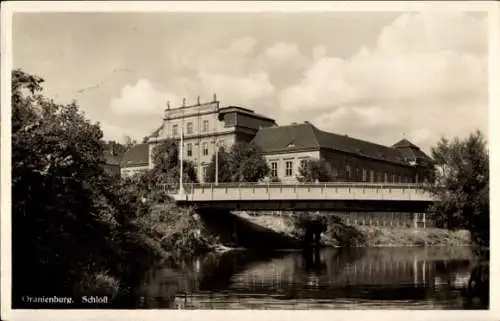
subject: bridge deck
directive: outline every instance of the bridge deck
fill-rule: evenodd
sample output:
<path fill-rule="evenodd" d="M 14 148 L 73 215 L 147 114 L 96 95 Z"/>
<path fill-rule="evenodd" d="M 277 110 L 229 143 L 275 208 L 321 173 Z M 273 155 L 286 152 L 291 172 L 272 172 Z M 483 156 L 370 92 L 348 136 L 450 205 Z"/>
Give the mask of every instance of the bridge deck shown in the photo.
<path fill-rule="evenodd" d="M 162 186 L 163 190 L 175 199 L 179 205 L 194 205 L 199 208 L 205 208 L 235 210 L 315 210 L 330 211 L 399 212 L 424 212 L 432 201 L 432 196 L 426 192 L 423 185 L 411 184 L 379 184 L 339 183 L 285 184 L 233 183 L 225 183 L 223 184 L 185 184 L 183 193 L 179 193 L 179 189 Z"/>
<path fill-rule="evenodd" d="M 428 202 L 432 201 L 432 197 L 429 193 L 425 191 L 424 186 L 420 184 L 370 184 L 348 183 L 324 183 L 302 184 L 273 184 L 226 183 L 222 184 L 185 184 L 185 193 L 180 196 L 178 189 L 170 190 L 169 194 L 182 201 L 188 200 L 193 202 L 202 201 L 249 201 L 298 200 L 302 201 L 325 200 L 344 200 L 387 201 L 419 201 Z M 162 187 L 166 191 L 166 185 Z"/>

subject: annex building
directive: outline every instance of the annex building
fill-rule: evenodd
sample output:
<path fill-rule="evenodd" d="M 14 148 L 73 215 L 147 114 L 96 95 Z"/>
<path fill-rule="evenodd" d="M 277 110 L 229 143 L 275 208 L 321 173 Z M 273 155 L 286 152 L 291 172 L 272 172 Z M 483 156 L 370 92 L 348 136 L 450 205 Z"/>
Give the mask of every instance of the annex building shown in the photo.
<path fill-rule="evenodd" d="M 271 176 L 278 178 L 281 182 L 290 183 L 295 182 L 302 162 L 310 158 L 323 159 L 329 163 L 337 181 L 396 183 L 418 183 L 424 181 L 425 165 L 432 159 L 420 150 L 420 148 L 404 138 L 391 146 L 386 146 L 343 135 L 322 131 L 309 122 L 278 126 L 274 119 L 256 113 L 252 110 L 236 106 L 221 107 L 215 96 L 212 102 L 191 104 L 174 108 L 167 107 L 161 126 L 151 134 L 146 143 L 136 145 L 125 154 L 121 163 L 121 176 L 127 176 L 152 167 L 152 152 L 156 144 L 168 138 L 179 138 L 182 130 L 184 135 L 183 157 L 195 164 L 199 180 L 203 182 L 205 171 L 218 146 L 226 148 L 237 142 L 253 142 L 261 148 L 271 171 Z"/>

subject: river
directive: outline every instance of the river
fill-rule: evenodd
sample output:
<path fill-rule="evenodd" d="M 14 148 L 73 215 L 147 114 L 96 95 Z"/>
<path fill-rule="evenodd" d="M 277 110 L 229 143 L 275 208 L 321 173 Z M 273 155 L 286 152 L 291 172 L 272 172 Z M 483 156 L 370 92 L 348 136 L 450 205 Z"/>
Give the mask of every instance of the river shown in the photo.
<path fill-rule="evenodd" d="M 472 269 L 478 260 L 467 247 L 454 248 L 442 247 L 438 248 L 371 248 L 323 249 L 316 251 L 276 251 L 272 252 L 232 251 L 222 254 L 212 254 L 175 265 L 169 264 L 153 267 L 133 292 L 135 299 L 133 308 L 156 309 L 452 309 L 487 308 L 479 305 L 467 306 L 462 293 L 466 286 Z"/>

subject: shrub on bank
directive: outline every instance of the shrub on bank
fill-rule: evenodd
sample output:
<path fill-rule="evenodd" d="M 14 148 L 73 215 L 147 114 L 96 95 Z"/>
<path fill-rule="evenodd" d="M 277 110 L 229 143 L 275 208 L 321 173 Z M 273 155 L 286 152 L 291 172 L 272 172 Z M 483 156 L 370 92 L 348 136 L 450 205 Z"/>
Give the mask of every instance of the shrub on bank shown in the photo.
<path fill-rule="evenodd" d="M 152 207 L 148 214 L 142 217 L 137 219 L 136 223 L 144 234 L 151 238 L 158 240 L 162 247 L 172 255 L 177 256 L 189 256 L 201 254 L 211 251 L 218 240 L 208 233 L 197 215 L 190 209 L 178 208 L 173 202 L 169 202 Z"/>
<path fill-rule="evenodd" d="M 301 239 L 305 234 L 305 227 L 311 220 L 318 219 L 322 220 L 325 226 L 321 239 L 322 243 L 328 246 L 340 246 L 344 247 L 353 246 L 383 247 L 386 246 L 466 246 L 471 245 L 471 240 L 470 233 L 464 230 L 453 231 L 437 228 L 415 229 L 412 227 L 391 227 L 356 225 L 348 225 L 342 222 L 340 218 L 332 214 L 312 213 L 308 213 L 292 216 L 286 214 L 279 216 L 245 216 L 245 218 L 255 223 L 275 231 L 281 233 Z"/>
<path fill-rule="evenodd" d="M 357 226 L 357 229 L 365 236 L 366 246 L 466 246 L 471 244 L 470 235 L 467 231 L 452 231 L 443 229 L 435 228 L 416 229 L 412 228 L 388 227 L 369 226 Z"/>

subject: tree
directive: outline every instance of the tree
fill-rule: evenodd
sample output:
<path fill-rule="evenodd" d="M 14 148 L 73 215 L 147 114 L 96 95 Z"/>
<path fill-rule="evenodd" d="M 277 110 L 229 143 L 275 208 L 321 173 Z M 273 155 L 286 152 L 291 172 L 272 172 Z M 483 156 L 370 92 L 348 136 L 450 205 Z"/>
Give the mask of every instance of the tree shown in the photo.
<path fill-rule="evenodd" d="M 217 167 L 218 165 L 218 182 L 231 182 L 232 176 L 230 170 L 230 157 L 232 156 L 221 147 L 218 152 Z M 211 161 L 207 167 L 206 173 L 204 178 L 206 182 L 215 182 L 216 162 L 216 158 L 215 154 L 211 157 Z"/>
<path fill-rule="evenodd" d="M 229 170 L 232 176 L 231 181 L 236 182 L 256 182 L 264 178 L 268 175 L 270 170 L 266 161 L 262 155 L 260 148 L 256 145 L 252 143 L 236 143 L 231 148 Z"/>
<path fill-rule="evenodd" d="M 475 244 L 481 247 L 489 246 L 489 155 L 483 135 L 480 131 L 474 131 L 466 139 L 460 140 L 456 138 L 451 141 L 443 137 L 432 150 L 432 155 L 436 163 L 435 182 L 429 189 L 438 199 L 430 208 L 431 215 L 438 225 L 449 228 L 464 228 L 469 230 Z"/>
<path fill-rule="evenodd" d="M 102 196 L 102 191 L 108 190 L 111 181 L 101 166 L 104 145 L 99 125 L 91 123 L 79 110 L 76 102 L 66 105 L 57 104 L 41 95 L 43 79 L 15 69 L 12 74 L 12 241 L 13 299 L 17 299 L 19 294 L 34 294 L 38 292 L 64 293 L 83 273 L 110 268 L 109 258 L 113 256 L 113 227 L 118 224 L 110 204 Z"/>
<path fill-rule="evenodd" d="M 124 138 L 124 143 L 123 145 L 125 146 L 126 150 L 129 150 L 132 146 L 136 144 L 137 142 L 130 137 L 131 136 L 125 135 Z"/>
<path fill-rule="evenodd" d="M 153 150 L 153 155 L 152 155 L 154 167 L 149 174 L 154 184 L 162 184 L 175 185 L 179 183 L 180 171 L 178 142 L 173 139 L 168 139 L 158 144 Z M 183 181 L 187 183 L 197 183 L 198 181 L 196 170 L 194 164 L 189 161 L 183 160 Z"/>
<path fill-rule="evenodd" d="M 299 174 L 296 179 L 300 182 L 317 182 L 315 181 L 324 182 L 329 182 L 335 180 L 335 175 L 329 163 L 322 159 L 308 159 L 303 162 L 299 168 Z"/>
<path fill-rule="evenodd" d="M 123 156 L 127 149 L 126 149 L 125 145 L 120 144 L 120 143 L 113 140 L 105 142 L 105 149 L 110 152 L 111 152 L 112 155 L 117 157 L 120 158 Z"/>
<path fill-rule="evenodd" d="M 219 150 L 219 182 L 257 182 L 266 177 L 269 173 L 269 168 L 265 160 L 259 147 L 252 143 L 237 143 L 233 145 L 228 153 L 222 150 Z M 209 181 L 213 182 L 215 177 L 215 155 L 214 155 L 209 166 L 206 174 Z"/>

